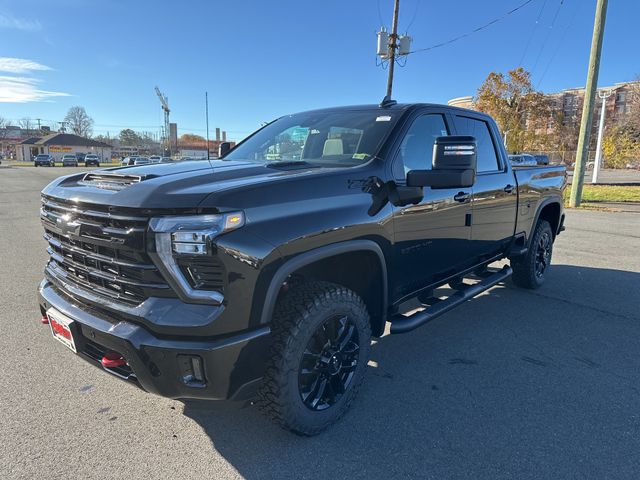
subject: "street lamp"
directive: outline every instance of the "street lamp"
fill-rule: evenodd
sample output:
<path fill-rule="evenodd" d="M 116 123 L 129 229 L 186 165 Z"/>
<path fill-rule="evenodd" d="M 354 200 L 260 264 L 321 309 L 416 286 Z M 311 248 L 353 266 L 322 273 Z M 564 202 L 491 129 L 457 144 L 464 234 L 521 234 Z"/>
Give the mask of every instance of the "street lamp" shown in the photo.
<path fill-rule="evenodd" d="M 594 163 L 593 173 L 592 180 L 592 184 L 596 184 L 601 162 L 601 146 L 603 134 L 605 118 L 606 104 L 606 99 L 614 93 L 610 90 L 598 92 L 598 96 L 602 99 L 601 113 L 600 118 L 600 122 L 598 132 L 596 152 Z"/>

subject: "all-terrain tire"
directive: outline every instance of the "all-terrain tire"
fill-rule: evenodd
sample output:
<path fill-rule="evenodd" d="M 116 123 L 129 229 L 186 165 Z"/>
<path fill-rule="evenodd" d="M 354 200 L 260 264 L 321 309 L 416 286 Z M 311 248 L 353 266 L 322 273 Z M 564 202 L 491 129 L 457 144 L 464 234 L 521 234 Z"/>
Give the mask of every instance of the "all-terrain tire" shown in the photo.
<path fill-rule="evenodd" d="M 511 259 L 511 266 L 513 270 L 512 280 L 518 287 L 530 289 L 538 289 L 544 282 L 546 273 L 551 261 L 554 237 L 551 226 L 547 220 L 539 220 L 535 228 L 528 252 L 524 255 Z"/>
<path fill-rule="evenodd" d="M 318 434 L 343 416 L 354 399 L 364 379 L 370 352 L 371 330 L 369 314 L 362 299 L 352 291 L 340 285 L 319 281 L 310 281 L 296 284 L 278 301 L 272 321 L 272 333 L 273 339 L 265 376 L 259 392 L 259 404 L 263 412 L 280 426 L 297 434 L 309 436 Z M 334 403 L 322 410 L 315 410 L 306 403 L 307 399 L 303 399 L 302 383 L 303 354 L 308 362 L 311 342 L 317 342 L 318 335 L 329 335 L 325 330 L 327 323 L 337 318 L 346 325 L 342 331 L 346 331 L 347 324 L 355 341 L 357 348 L 352 346 L 351 359 L 356 358 L 355 362 L 350 362 L 349 371 L 354 373 L 346 375 L 350 380 L 336 400 L 336 393 L 331 386 L 331 397 Z"/>

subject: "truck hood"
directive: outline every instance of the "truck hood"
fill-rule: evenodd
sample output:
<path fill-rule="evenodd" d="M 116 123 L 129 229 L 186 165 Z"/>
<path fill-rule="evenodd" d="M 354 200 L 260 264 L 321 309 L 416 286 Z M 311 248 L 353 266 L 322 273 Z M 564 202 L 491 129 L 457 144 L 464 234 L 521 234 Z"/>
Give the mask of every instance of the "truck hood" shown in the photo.
<path fill-rule="evenodd" d="M 325 169 L 302 167 L 284 169 L 276 169 L 252 162 L 240 161 L 207 161 L 202 160 L 129 167 L 123 167 L 95 170 L 63 177 L 56 179 L 43 190 L 43 194 L 75 202 L 99 204 L 116 207 L 154 209 L 194 209 L 210 194 L 230 189 L 250 187 L 265 182 L 276 181 L 294 176 L 316 175 Z"/>

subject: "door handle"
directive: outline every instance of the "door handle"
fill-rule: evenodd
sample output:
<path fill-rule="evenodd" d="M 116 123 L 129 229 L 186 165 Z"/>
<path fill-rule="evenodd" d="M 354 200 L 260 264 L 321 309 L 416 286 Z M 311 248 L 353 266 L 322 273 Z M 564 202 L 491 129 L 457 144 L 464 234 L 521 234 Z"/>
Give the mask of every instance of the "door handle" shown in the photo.
<path fill-rule="evenodd" d="M 469 201 L 471 197 L 471 194 L 467 192 L 459 192 L 454 196 L 454 200 L 458 202 L 464 203 Z"/>
<path fill-rule="evenodd" d="M 516 187 L 513 185 L 509 184 L 505 186 L 504 189 L 505 192 L 510 194 L 511 193 L 515 190 Z"/>

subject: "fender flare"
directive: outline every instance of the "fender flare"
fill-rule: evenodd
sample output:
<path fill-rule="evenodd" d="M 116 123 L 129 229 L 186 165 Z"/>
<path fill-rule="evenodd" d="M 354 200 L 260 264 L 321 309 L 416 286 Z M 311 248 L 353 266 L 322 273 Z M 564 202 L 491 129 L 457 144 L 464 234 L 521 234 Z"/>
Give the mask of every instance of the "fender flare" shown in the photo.
<path fill-rule="evenodd" d="M 543 200 L 538 206 L 530 230 L 527 235 L 527 250 L 530 246 L 530 243 L 533 236 L 533 232 L 538 221 L 541 213 L 544 208 L 549 205 L 554 203 L 560 205 L 560 216 L 558 219 L 558 227 L 561 223 L 561 219 L 563 214 L 562 201 L 561 197 L 557 196 L 553 196 Z M 555 237 L 557 234 L 557 232 L 553 232 Z"/>
<path fill-rule="evenodd" d="M 372 240 L 360 239 L 336 243 L 317 248 L 297 255 L 286 261 L 276 272 L 273 276 L 270 282 L 266 293 L 265 300 L 260 319 L 260 324 L 266 324 L 270 322 L 274 311 L 279 291 L 281 286 L 290 274 L 303 267 L 323 259 L 350 252 L 364 251 L 371 252 L 377 255 L 380 264 L 383 295 L 382 302 L 382 311 L 379 312 L 380 318 L 386 321 L 386 315 L 388 304 L 388 281 L 386 264 L 384 255 L 379 245 Z"/>

